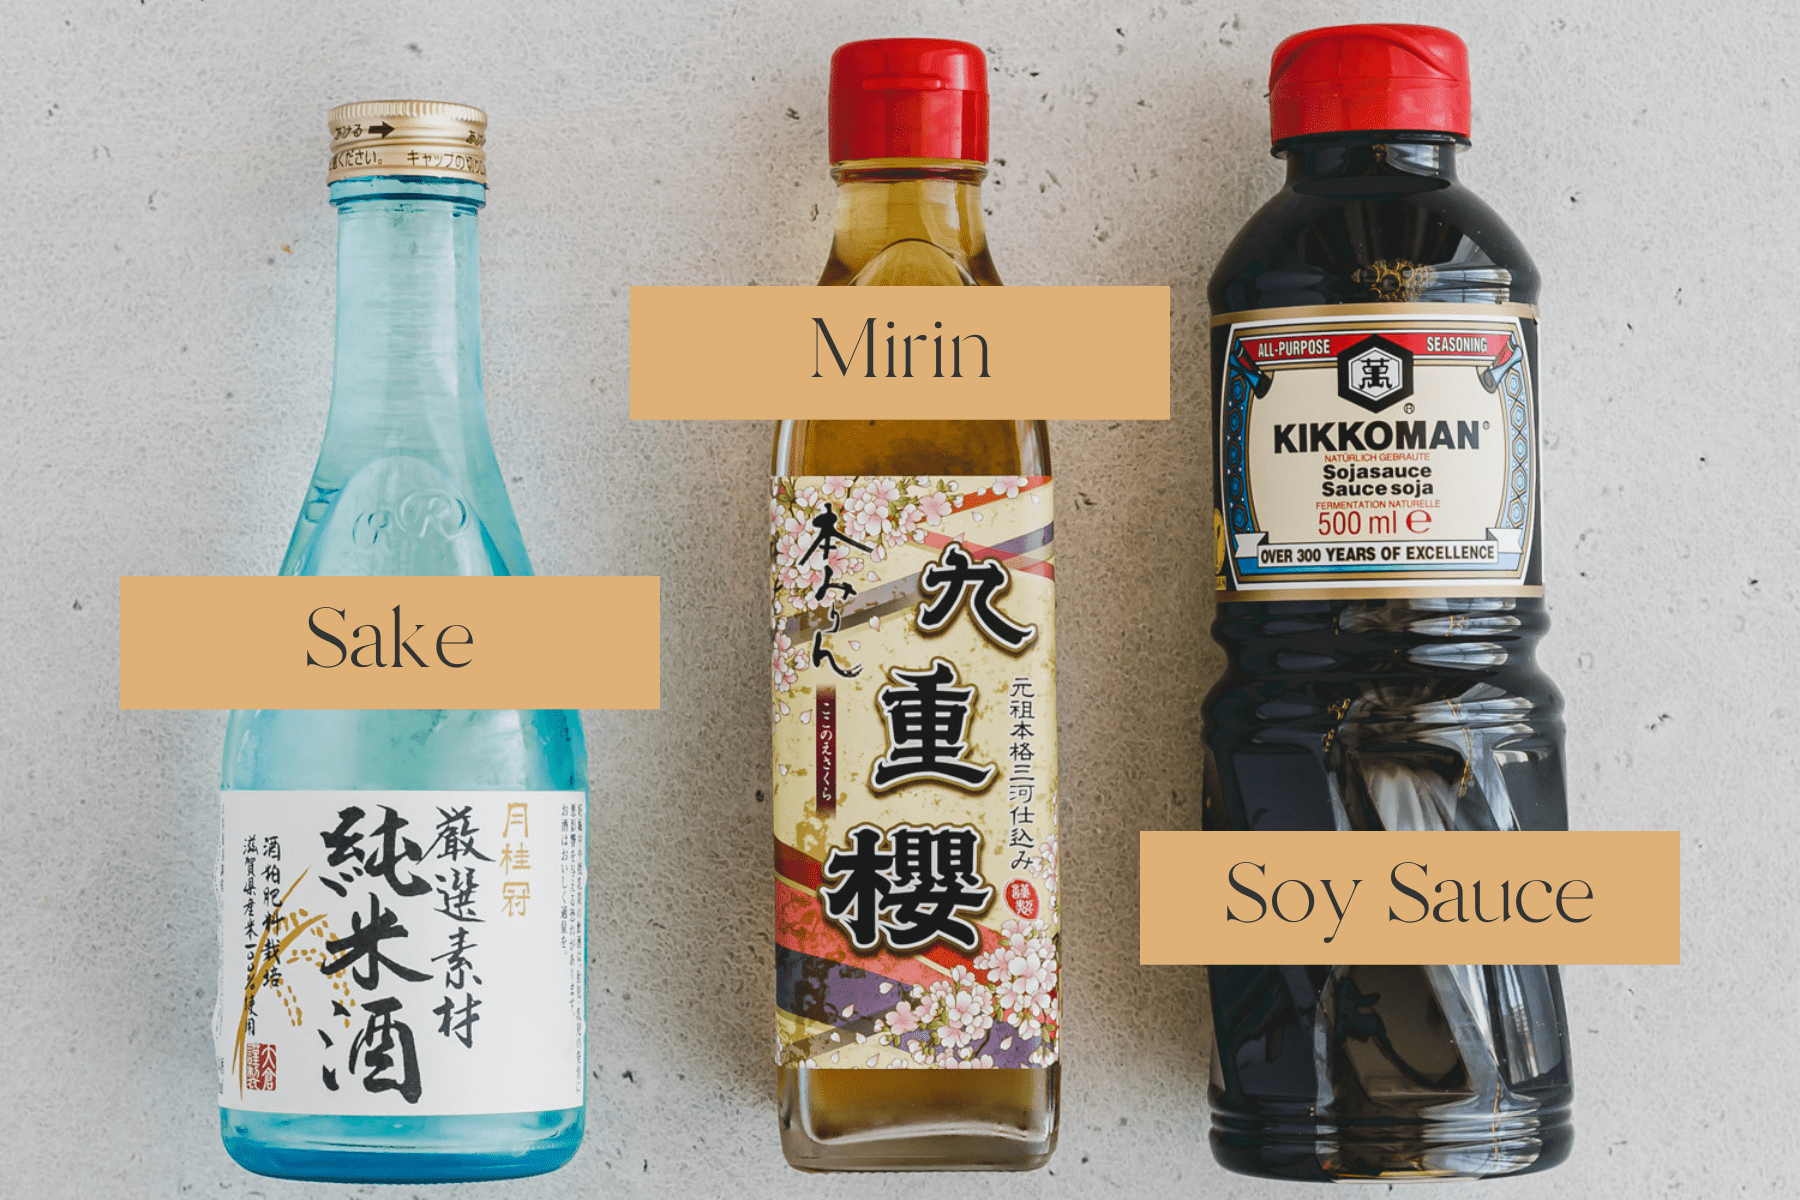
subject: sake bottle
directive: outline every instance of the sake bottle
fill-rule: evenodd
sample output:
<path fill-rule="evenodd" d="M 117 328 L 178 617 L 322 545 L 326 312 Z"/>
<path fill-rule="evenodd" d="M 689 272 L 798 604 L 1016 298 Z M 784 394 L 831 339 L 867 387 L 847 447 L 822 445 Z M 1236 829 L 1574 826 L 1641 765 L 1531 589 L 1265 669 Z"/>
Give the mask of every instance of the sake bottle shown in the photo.
<path fill-rule="evenodd" d="M 1056 1142 L 1059 1079 L 1058 862 L 1051 467 L 1043 421 L 906 420 L 891 389 L 831 420 L 781 422 L 775 437 L 771 508 L 777 1027 L 780 1133 L 788 1162 L 808 1170 L 1028 1169 L 1046 1162 Z M 821 285 L 998 286 L 985 238 L 979 189 L 987 156 L 986 66 L 980 49 L 962 42 L 909 38 L 856 42 L 838 48 L 831 65 L 830 149 L 838 196 L 833 240 Z"/>
<path fill-rule="evenodd" d="M 231 714 L 222 757 L 221 972 L 215 1031 L 223 1144 L 240 1164 L 263 1175 L 380 1183 L 488 1179 L 551 1171 L 575 1153 L 584 1129 L 586 753 L 575 711 L 238 711 Z M 531 568 L 488 435 L 481 374 L 477 222 L 486 197 L 485 115 L 476 108 L 434 101 L 349 103 L 331 111 L 330 198 L 338 213 L 336 356 L 324 442 L 280 573 L 312 576 L 529 576 Z M 349 632 L 334 613 L 316 614 L 360 669 L 443 671 L 443 664 L 411 657 L 399 611 Z M 317 663 L 342 669 L 341 656 L 320 640 Z"/>
<path fill-rule="evenodd" d="M 1515 235 L 1458 177 L 1455 160 L 1471 134 L 1467 49 L 1453 33 L 1423 26 L 1362 24 L 1290 36 L 1275 51 L 1269 94 L 1274 152 L 1287 161 L 1287 185 L 1246 224 L 1210 278 L 1215 419 L 1217 637 L 1228 669 L 1205 703 L 1204 828 L 1241 830 L 1564 830 L 1562 701 L 1532 655 L 1547 626 L 1542 569 L 1536 269 Z M 1556 966 L 1221 966 L 1210 969 L 1214 1029 L 1212 1149 L 1221 1163 L 1243 1173 L 1301 1179 L 1392 1179 L 1520 1174 L 1560 1163 L 1571 1151 L 1569 1030 Z"/>

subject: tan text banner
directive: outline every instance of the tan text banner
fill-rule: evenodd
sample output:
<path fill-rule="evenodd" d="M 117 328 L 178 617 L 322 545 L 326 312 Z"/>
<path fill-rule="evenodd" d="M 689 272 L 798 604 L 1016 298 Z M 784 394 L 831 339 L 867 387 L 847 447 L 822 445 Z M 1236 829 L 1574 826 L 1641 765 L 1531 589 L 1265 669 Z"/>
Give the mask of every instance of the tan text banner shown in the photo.
<path fill-rule="evenodd" d="M 1145 832 L 1140 834 L 1141 962 L 1151 964 L 1266 965 L 1291 964 L 1675 964 L 1680 962 L 1680 834 L 1668 832 Z"/>
<path fill-rule="evenodd" d="M 1167 419 L 1169 415 L 1169 287 L 1163 286 L 974 287 L 633 287 L 630 294 L 630 416 L 635 419 Z"/>
<path fill-rule="evenodd" d="M 655 577 L 132 577 L 120 579 L 120 700 L 125 709 L 653 709 L 659 707 L 660 581 Z"/>

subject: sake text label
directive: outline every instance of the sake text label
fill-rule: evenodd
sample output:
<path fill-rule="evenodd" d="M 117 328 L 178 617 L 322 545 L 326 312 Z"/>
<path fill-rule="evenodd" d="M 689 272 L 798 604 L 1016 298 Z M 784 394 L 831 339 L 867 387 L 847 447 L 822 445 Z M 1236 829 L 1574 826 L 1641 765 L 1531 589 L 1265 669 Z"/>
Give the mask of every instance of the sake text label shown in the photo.
<path fill-rule="evenodd" d="M 123 577 L 120 592 L 120 707 L 131 709 L 622 709 L 659 707 L 660 581 L 654 577 Z"/>

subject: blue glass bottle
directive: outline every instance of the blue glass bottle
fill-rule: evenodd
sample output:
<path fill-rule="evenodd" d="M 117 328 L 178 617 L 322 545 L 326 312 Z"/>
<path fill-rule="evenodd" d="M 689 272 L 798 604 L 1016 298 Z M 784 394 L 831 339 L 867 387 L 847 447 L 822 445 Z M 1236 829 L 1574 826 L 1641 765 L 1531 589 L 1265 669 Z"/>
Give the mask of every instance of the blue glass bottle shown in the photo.
<path fill-rule="evenodd" d="M 485 117 L 463 107 L 402 101 L 388 107 L 350 106 L 333 111 L 334 143 L 373 140 L 363 127 L 388 125 L 387 144 L 361 155 L 334 155 L 330 197 L 339 214 L 336 350 L 332 402 L 320 457 L 281 570 L 284 575 L 530 575 L 531 568 L 489 439 L 481 379 L 476 223 L 487 186 L 471 179 L 482 158 L 443 147 L 449 167 L 435 176 L 402 173 L 406 136 L 419 145 L 446 138 L 431 122 L 448 111 L 461 119 L 465 146 L 484 137 Z M 224 744 L 222 785 L 226 792 L 517 792 L 577 794 L 563 814 L 564 856 L 585 879 L 585 828 L 586 753 L 578 714 L 572 711 L 263 711 L 233 712 Z M 554 1170 L 572 1157 L 583 1135 L 584 1107 L 447 1115 L 324 1115 L 229 1107 L 221 1100 L 221 1132 L 226 1149 L 244 1168 L 271 1176 L 359 1182 L 423 1182 L 517 1177 Z M 584 1009 L 585 888 L 566 887 L 562 937 L 572 940 L 568 1005 Z M 567 1046 L 565 1092 L 583 1075 L 579 1032 Z M 438 1036 L 435 1017 L 412 1025 L 421 1044 Z M 236 993 L 224 991 L 219 1009 L 227 1021 L 236 1019 Z M 395 173 L 339 176 L 344 163 Z M 495 908 L 488 903 L 489 924 L 469 926 L 491 940 Z M 483 871 L 495 872 L 496 844 L 489 841 Z M 224 939 L 228 954 L 237 941 L 229 924 Z M 483 897 L 500 890 L 489 878 Z"/>

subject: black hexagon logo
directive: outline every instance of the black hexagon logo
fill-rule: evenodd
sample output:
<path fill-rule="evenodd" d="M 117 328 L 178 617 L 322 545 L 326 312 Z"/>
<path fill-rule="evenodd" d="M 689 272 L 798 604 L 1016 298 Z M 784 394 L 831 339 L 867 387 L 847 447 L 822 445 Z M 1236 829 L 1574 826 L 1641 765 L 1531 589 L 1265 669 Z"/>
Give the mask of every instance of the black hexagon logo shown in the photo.
<path fill-rule="evenodd" d="M 1411 351 L 1379 335 L 1372 335 L 1341 351 L 1336 358 L 1339 396 L 1375 414 L 1413 395 L 1414 382 L 1414 355 Z"/>

